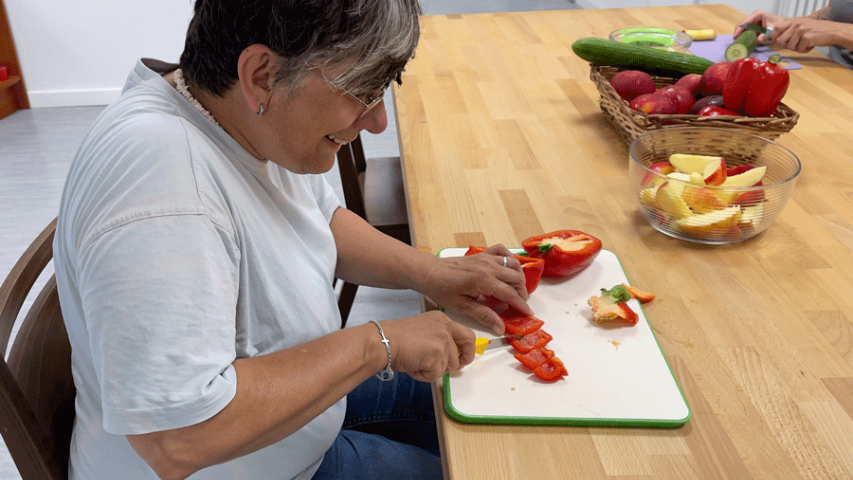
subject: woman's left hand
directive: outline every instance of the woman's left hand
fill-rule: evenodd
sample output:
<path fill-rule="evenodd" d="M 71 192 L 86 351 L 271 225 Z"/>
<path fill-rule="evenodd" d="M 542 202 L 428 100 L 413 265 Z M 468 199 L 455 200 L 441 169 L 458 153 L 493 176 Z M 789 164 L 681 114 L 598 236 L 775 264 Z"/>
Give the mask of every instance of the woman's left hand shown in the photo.
<path fill-rule="evenodd" d="M 490 247 L 478 254 L 461 257 L 439 259 L 428 273 L 422 292 L 438 304 L 446 308 L 459 311 L 470 316 L 499 335 L 504 335 L 504 323 L 496 311 L 482 302 L 487 297 L 492 297 L 526 314 L 533 314 L 526 301 L 528 296 L 525 284 L 525 278 L 519 262 L 505 246 L 499 244 Z"/>

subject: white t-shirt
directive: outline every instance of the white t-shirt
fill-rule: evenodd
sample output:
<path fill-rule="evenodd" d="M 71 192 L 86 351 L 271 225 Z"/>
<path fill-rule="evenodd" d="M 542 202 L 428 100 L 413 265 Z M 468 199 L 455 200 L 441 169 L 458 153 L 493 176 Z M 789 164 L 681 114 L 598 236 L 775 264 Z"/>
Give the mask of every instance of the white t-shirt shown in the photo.
<path fill-rule="evenodd" d="M 332 285 L 337 254 L 329 223 L 340 201 L 322 175 L 296 175 L 270 162 L 256 160 L 223 130 L 202 116 L 174 88 L 140 61 L 129 76 L 121 97 L 101 114 L 84 140 L 70 168 L 61 205 L 55 242 L 55 267 L 61 304 L 72 348 L 72 370 L 78 391 L 70 470 L 72 479 L 156 479 L 156 475 L 130 446 L 124 436 L 198 424 L 216 414 L 233 399 L 238 381 L 232 361 L 294 346 L 338 330 L 341 322 Z M 342 425 L 345 407 L 344 398 L 299 431 L 253 454 L 196 473 L 192 479 L 267 479 L 310 478 Z"/>

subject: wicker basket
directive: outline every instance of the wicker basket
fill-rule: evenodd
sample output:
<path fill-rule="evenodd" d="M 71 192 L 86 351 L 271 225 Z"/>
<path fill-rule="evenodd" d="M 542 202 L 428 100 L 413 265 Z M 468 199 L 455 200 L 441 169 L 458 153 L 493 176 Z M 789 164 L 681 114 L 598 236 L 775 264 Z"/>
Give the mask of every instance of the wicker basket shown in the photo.
<path fill-rule="evenodd" d="M 689 114 L 648 114 L 631 109 L 610 84 L 610 79 L 623 69 L 592 64 L 590 76 L 600 93 L 599 105 L 603 113 L 618 129 L 621 136 L 629 144 L 636 138 L 642 134 L 655 129 L 700 125 L 704 126 L 726 128 L 736 128 L 772 140 L 791 130 L 798 121 L 800 115 L 782 102 L 771 117 L 743 117 L 723 119 L 719 117 L 701 117 Z M 677 79 L 666 77 L 653 77 L 657 88 L 675 84 Z"/>

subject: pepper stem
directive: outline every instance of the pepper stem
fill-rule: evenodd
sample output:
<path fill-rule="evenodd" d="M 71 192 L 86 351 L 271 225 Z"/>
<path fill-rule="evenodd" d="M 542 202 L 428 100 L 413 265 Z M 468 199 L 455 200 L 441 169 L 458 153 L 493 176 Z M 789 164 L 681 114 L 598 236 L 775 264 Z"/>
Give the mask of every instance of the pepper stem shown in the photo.
<path fill-rule="evenodd" d="M 768 62 L 772 63 L 772 64 L 776 65 L 780 63 L 782 59 L 781 55 L 777 53 L 778 54 L 774 54 L 769 57 Z"/>

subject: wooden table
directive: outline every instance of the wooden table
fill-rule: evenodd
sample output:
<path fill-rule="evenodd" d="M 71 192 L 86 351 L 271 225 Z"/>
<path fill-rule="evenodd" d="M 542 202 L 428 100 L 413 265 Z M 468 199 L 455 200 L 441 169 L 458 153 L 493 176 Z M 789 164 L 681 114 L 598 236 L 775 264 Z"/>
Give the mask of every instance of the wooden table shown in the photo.
<path fill-rule="evenodd" d="M 675 240 L 653 230 L 639 214 L 627 182 L 628 148 L 597 106 L 598 92 L 589 78 L 589 65 L 572 54 L 570 44 L 579 37 L 603 37 L 620 26 L 653 25 L 730 33 L 745 14 L 722 4 L 692 6 L 434 16 L 422 18 L 422 41 L 395 94 L 413 238 L 418 249 L 434 253 L 443 248 L 500 243 L 516 247 L 527 236 L 564 228 L 580 229 L 601 238 L 606 248 L 618 254 L 631 283 L 659 294 L 644 310 L 692 410 L 692 419 L 678 429 L 501 426 L 460 423 L 445 415 L 438 383 L 435 389 L 447 479 L 663 478 L 853 478 L 853 113 L 853 73 L 817 54 L 788 53 L 805 68 L 793 71 L 785 103 L 801 114 L 800 123 L 778 141 L 798 154 L 804 166 L 792 198 L 779 219 L 759 237 L 734 246 L 703 246 Z"/>

